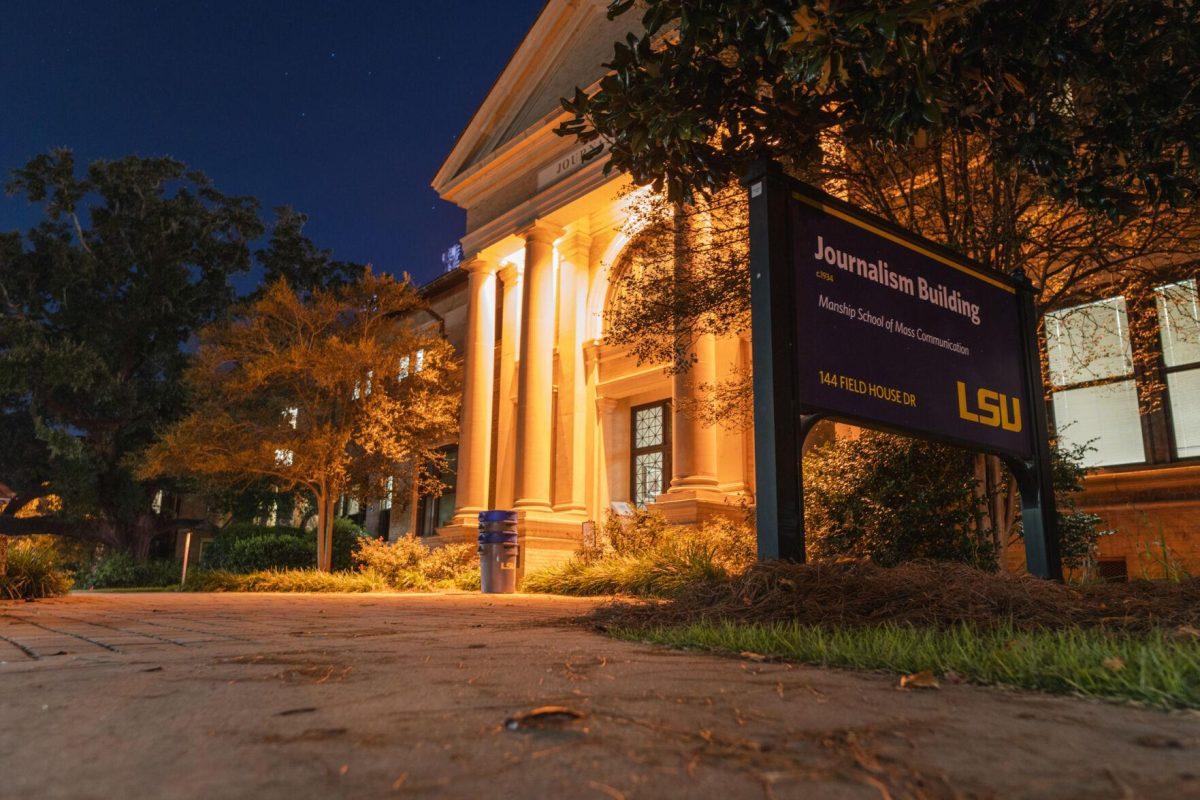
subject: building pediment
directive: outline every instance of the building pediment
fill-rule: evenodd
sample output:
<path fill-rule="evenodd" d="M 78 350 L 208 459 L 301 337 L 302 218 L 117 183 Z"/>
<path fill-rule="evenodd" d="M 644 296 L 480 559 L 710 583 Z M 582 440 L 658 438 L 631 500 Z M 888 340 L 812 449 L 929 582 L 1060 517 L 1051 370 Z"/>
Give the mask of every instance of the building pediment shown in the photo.
<path fill-rule="evenodd" d="M 433 181 L 433 188 L 443 197 L 466 208 L 477 196 L 477 190 L 463 190 L 479 173 L 500 170 L 515 157 L 523 171 L 527 165 L 534 173 L 552 168 L 552 162 L 540 163 L 532 153 L 545 153 L 546 148 L 569 149 L 574 144 L 564 140 L 540 142 L 563 114 L 560 102 L 563 97 L 572 95 L 576 87 L 590 87 L 604 75 L 603 63 L 611 58 L 613 44 L 641 21 L 635 12 L 608 21 L 606 0 L 550 0 L 462 134 Z"/>

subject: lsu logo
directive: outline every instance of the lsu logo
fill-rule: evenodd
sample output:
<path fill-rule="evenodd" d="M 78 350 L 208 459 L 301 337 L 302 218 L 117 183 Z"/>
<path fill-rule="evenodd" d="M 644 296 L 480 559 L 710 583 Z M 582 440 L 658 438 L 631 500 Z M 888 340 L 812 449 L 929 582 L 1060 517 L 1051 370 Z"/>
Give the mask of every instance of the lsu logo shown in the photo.
<path fill-rule="evenodd" d="M 957 384 L 958 410 L 962 419 L 990 427 L 998 427 L 1011 432 L 1020 432 L 1023 428 L 1019 397 L 1010 397 L 989 389 L 979 388 L 976 393 L 974 410 L 969 406 L 966 385 L 961 380 Z"/>

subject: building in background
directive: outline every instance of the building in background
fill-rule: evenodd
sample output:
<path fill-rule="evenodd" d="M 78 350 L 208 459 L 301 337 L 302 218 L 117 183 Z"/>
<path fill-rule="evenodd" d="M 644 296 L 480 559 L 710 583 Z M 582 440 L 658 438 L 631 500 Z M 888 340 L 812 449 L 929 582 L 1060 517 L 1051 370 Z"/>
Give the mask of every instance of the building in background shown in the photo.
<path fill-rule="evenodd" d="M 603 159 L 583 160 L 584 147 L 553 132 L 566 117 L 558 100 L 600 79 L 605 61 L 636 15 L 607 20 L 604 1 L 550 0 L 432 182 L 440 196 L 467 210 L 462 264 L 423 289 L 465 363 L 463 421 L 458 442 L 446 442 L 452 490 L 439 497 L 407 498 L 405 513 L 374 507 L 367 513 L 368 530 L 378 526 L 384 509 L 389 537 L 414 532 L 434 543 L 473 538 L 477 512 L 489 507 L 519 510 L 526 571 L 565 557 L 578 548 L 584 527 L 625 504 L 653 507 L 674 521 L 693 522 L 714 514 L 737 514 L 754 499 L 752 435 L 699 424 L 678 411 L 703 386 L 749 364 L 749 342 L 743 337 L 704 337 L 696 347 L 698 361 L 689 375 L 669 376 L 658 366 L 641 364 L 604 340 L 603 314 L 628 241 L 628 179 L 602 174 Z M 1100 543 L 1101 571 L 1114 577 L 1200 569 L 1200 312 L 1195 275 L 1140 298 L 1101 296 L 1085 307 L 1055 311 L 1047 317 L 1045 344 L 1053 393 L 1052 416 L 1063 440 L 1093 444 L 1084 505 L 1119 532 Z M 1127 319 L 1130 304 L 1155 304 L 1160 332 L 1145 359 L 1135 359 Z M 1142 362 L 1160 365 L 1160 375 L 1134 365 Z"/>

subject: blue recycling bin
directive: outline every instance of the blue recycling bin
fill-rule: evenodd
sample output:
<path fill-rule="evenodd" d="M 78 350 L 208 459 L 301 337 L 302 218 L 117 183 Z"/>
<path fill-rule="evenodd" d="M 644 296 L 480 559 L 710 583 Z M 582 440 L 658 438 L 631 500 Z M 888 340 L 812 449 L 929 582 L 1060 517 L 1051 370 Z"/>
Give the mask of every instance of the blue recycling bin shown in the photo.
<path fill-rule="evenodd" d="M 513 511 L 491 510 L 479 513 L 478 553 L 480 558 L 481 588 L 483 593 L 512 593 L 516 592 L 519 555 L 519 547 L 517 527 L 517 513 Z"/>

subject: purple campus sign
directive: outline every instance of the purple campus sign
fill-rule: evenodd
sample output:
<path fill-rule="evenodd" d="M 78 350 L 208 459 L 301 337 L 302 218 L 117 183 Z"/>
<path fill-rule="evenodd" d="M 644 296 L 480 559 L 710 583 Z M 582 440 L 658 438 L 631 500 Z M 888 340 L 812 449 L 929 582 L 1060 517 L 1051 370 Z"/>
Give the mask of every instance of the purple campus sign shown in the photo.
<path fill-rule="evenodd" d="M 748 173 L 752 339 L 754 374 L 756 521 L 759 557 L 803 561 L 806 557 L 803 479 L 804 441 L 821 419 L 836 419 L 964 446 L 1001 455 L 1019 489 L 1028 570 L 1038 576 L 1062 579 L 1048 431 L 1036 334 L 1037 315 L 1032 285 L 1022 277 L 1009 277 L 987 270 L 944 247 L 883 221 L 786 175 L 776 163 L 759 162 Z"/>
<path fill-rule="evenodd" d="M 930 243 L 903 236 L 818 198 L 792 191 L 789 211 L 795 298 L 796 387 L 801 410 L 942 439 L 1021 458 L 1032 457 L 1034 444 L 1025 375 L 1018 291 L 1012 280 L 976 267 Z"/>

